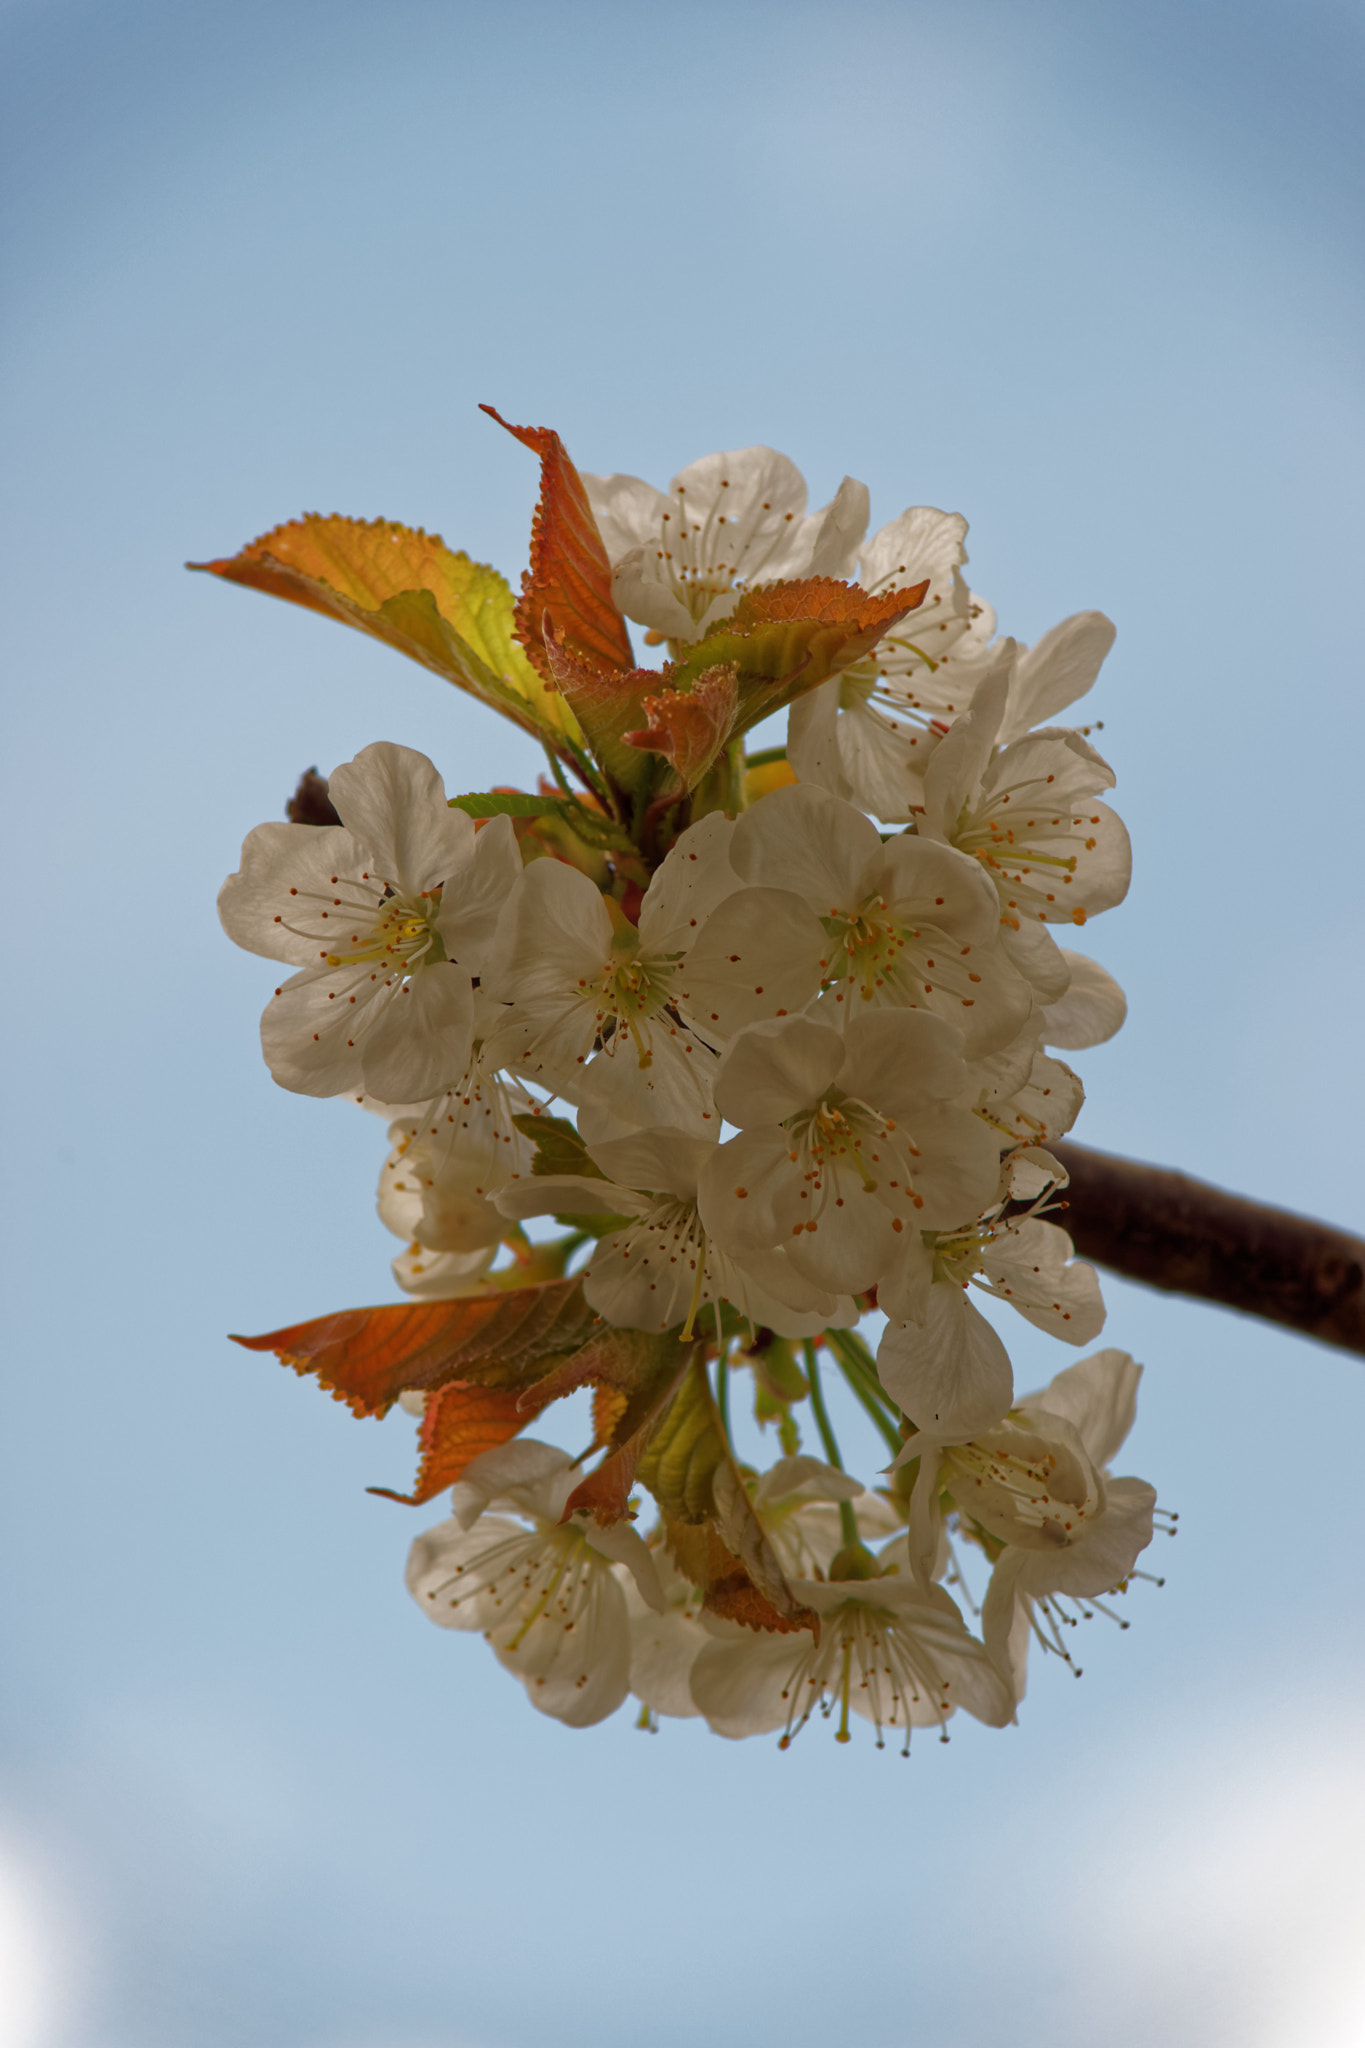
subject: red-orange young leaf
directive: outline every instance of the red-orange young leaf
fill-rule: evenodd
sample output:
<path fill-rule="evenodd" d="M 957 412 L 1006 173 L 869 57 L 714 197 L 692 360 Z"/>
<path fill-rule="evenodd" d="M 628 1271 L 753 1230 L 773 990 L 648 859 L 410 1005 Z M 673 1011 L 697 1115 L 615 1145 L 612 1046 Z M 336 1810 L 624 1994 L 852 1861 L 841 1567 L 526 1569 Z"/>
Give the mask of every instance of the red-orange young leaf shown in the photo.
<path fill-rule="evenodd" d="M 714 763 L 734 730 L 738 700 L 738 674 L 733 664 L 722 664 L 702 672 L 687 691 L 670 689 L 644 699 L 644 710 L 650 722 L 649 727 L 623 735 L 629 746 L 662 754 L 676 773 L 686 791 L 694 790 Z"/>
<path fill-rule="evenodd" d="M 581 1279 L 569 1277 L 490 1296 L 347 1310 L 260 1336 L 233 1340 L 252 1350 L 271 1351 L 301 1375 L 312 1374 L 358 1416 L 382 1416 L 405 1389 L 433 1389 L 455 1380 L 520 1391 L 580 1348 L 603 1326 L 583 1300 Z"/>
<path fill-rule="evenodd" d="M 605 1443 L 613 1436 L 616 1426 L 625 1410 L 629 1397 L 624 1389 L 601 1382 L 594 1390 L 592 1402 L 592 1414 L 594 1443 Z"/>
<path fill-rule="evenodd" d="M 551 676 L 602 766 L 620 787 L 633 792 L 648 779 L 651 763 L 625 738 L 627 727 L 638 726 L 645 713 L 646 694 L 668 681 L 668 671 L 605 669 L 578 655 L 560 635 L 552 619 L 544 636 L 543 655 Z"/>
<path fill-rule="evenodd" d="M 919 607 L 928 590 L 930 580 L 880 593 L 870 593 L 861 586 L 826 577 L 813 577 L 757 586 L 744 593 L 725 624 L 734 630 L 748 631 L 759 625 L 786 620 L 814 620 L 858 634 L 872 629 L 879 639 L 899 617 Z"/>
<path fill-rule="evenodd" d="M 661 679 L 683 693 L 717 665 L 733 665 L 737 676 L 737 704 L 730 737 L 739 737 L 756 723 L 860 660 L 891 628 L 923 601 L 928 583 L 877 595 L 834 579 L 820 577 L 761 586 L 744 594 L 729 618 L 688 651 Z"/>
<path fill-rule="evenodd" d="M 610 565 L 584 486 L 557 433 L 550 429 L 512 426 L 492 407 L 484 404 L 482 409 L 541 459 L 541 490 L 532 530 L 529 565 L 516 611 L 518 636 L 529 657 L 547 682 L 553 679 L 544 648 L 544 618 L 548 612 L 556 632 L 570 650 L 593 665 L 628 671 L 635 663 L 626 625 L 612 598 Z"/>
<path fill-rule="evenodd" d="M 587 1509 L 603 1527 L 620 1520 L 626 1512 L 640 1457 L 696 1349 L 668 1333 L 662 1335 L 615 1329 L 587 1342 L 580 1356 L 568 1361 L 536 1389 L 550 1398 L 569 1389 L 569 1381 L 591 1381 L 615 1397 L 602 1407 L 604 1420 L 609 1416 L 609 1430 L 597 1429 L 597 1440 L 608 1450 L 605 1459 L 569 1496 L 564 1515 Z"/>
<path fill-rule="evenodd" d="M 456 1383 L 442 1387 L 429 1398 L 419 1433 L 420 1464 L 414 1491 L 407 1496 L 385 1487 L 370 1487 L 369 1492 L 409 1505 L 420 1505 L 458 1482 L 473 1459 L 509 1441 L 534 1419 L 543 1404 L 535 1389 L 522 1393 Z"/>
<path fill-rule="evenodd" d="M 724 1542 L 713 1523 L 700 1524 L 669 1520 L 665 1524 L 667 1546 L 681 1574 L 702 1592 L 705 1609 L 755 1630 L 770 1632 L 795 1632 L 803 1628 L 818 1628 L 817 1617 L 808 1609 L 794 1605 L 789 1613 L 782 1613 L 756 1585 L 740 1559 Z"/>

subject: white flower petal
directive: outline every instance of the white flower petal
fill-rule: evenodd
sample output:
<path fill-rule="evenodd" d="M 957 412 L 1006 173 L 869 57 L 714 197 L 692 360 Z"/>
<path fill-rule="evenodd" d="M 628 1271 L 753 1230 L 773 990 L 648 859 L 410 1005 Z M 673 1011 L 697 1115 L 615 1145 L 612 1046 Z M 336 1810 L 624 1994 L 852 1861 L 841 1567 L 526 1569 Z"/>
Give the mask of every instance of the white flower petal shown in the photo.
<path fill-rule="evenodd" d="M 1111 975 L 1094 960 L 1063 948 L 1063 953 L 1072 977 L 1066 993 L 1044 1009 L 1042 1036 L 1046 1044 L 1065 1050 L 1085 1049 L 1109 1041 L 1123 1024 L 1127 1014 L 1126 996 Z"/>
<path fill-rule="evenodd" d="M 1033 1415 L 1056 1414 L 1074 1425 L 1091 1459 L 1102 1468 L 1110 1465 L 1135 1421 L 1137 1391 L 1143 1369 L 1126 1352 L 1110 1347 L 1068 1367 L 1054 1377 L 1048 1387 L 1026 1397 L 1020 1408 Z"/>
<path fill-rule="evenodd" d="M 417 970 L 407 981 L 394 987 L 361 1043 L 362 1081 L 367 1091 L 389 1101 L 416 1100 L 433 1095 L 467 1070 L 473 1047 L 473 999 L 468 975 L 461 968 L 445 963 Z"/>
<path fill-rule="evenodd" d="M 795 891 L 821 916 L 836 915 L 855 909 L 877 884 L 884 861 L 881 839 L 871 821 L 859 810 L 807 784 L 795 784 L 774 790 L 737 819 L 730 851 L 731 865 L 749 883 Z"/>
<path fill-rule="evenodd" d="M 981 1267 L 995 1295 L 1006 1300 L 1033 1325 L 1066 1342 L 1079 1345 L 1092 1341 L 1104 1325 L 1105 1310 L 1094 1268 L 1073 1259 L 1074 1248 L 1067 1232 L 1036 1217 L 1001 1230 L 982 1250 Z"/>
<path fill-rule="evenodd" d="M 1116 628 L 1103 613 L 1092 611 L 1071 616 L 1053 628 L 1021 656 L 998 744 L 1003 746 L 1058 714 L 1090 689 L 1116 637 Z"/>
<path fill-rule="evenodd" d="M 358 915 L 372 923 L 383 894 L 383 883 L 371 875 L 359 880 L 370 864 L 370 852 L 354 834 L 341 827 L 269 823 L 256 827 L 243 842 L 240 869 L 227 878 L 218 896 L 219 917 L 228 936 L 243 949 L 302 967 L 315 967 L 333 947 L 336 922 Z"/>
<path fill-rule="evenodd" d="M 651 880 L 640 909 L 638 926 L 641 948 L 647 952 L 687 946 L 715 908 L 741 886 L 742 878 L 735 870 L 728 855 L 736 823 L 719 812 L 712 812 L 687 829 L 678 839 Z"/>
<path fill-rule="evenodd" d="M 438 886 L 468 859 L 474 835 L 473 823 L 464 813 L 448 809 L 443 780 L 427 757 L 409 748 L 381 741 L 366 748 L 351 761 L 335 769 L 329 779 L 329 795 L 345 826 L 369 847 L 376 870 L 402 895 L 417 896 Z"/>
<path fill-rule="evenodd" d="M 435 921 L 450 959 L 459 962 L 469 974 L 481 974 L 493 948 L 501 913 L 524 868 L 510 817 L 492 819 L 478 826 L 468 858 L 450 872 Z"/>
<path fill-rule="evenodd" d="M 923 1328 L 910 1323 L 888 1323 L 877 1353 L 878 1374 L 884 1386 L 916 1427 L 940 1438 L 967 1439 L 993 1428 L 1008 1412 L 1013 1396 L 1013 1375 L 1008 1353 L 996 1332 L 955 1282 L 939 1282 L 930 1287 Z"/>
<path fill-rule="evenodd" d="M 704 1036 L 727 1039 L 747 1025 L 801 1011 L 818 992 L 826 939 L 819 920 L 800 896 L 782 888 L 744 888 L 729 896 L 707 920 L 677 974 L 677 1002 Z"/>
<path fill-rule="evenodd" d="M 628 1570 L 640 1597 L 657 1614 L 665 1610 L 665 1597 L 655 1560 L 647 1545 L 630 1522 L 624 1520 L 603 1528 L 587 1516 L 581 1523 L 584 1540 L 591 1549 Z"/>
<path fill-rule="evenodd" d="M 785 1243 L 804 1222 L 801 1176 L 790 1159 L 787 1137 L 779 1125 L 744 1131 L 720 1147 L 701 1175 L 698 1194 L 699 1213 L 708 1236 L 736 1259 Z"/>
<path fill-rule="evenodd" d="M 779 1123 L 822 1095 L 839 1074 L 847 1051 L 839 1031 L 810 1017 L 798 1016 L 752 1025 L 733 1039 L 722 1057 L 715 1081 L 715 1101 L 722 1115 L 738 1127 Z"/>

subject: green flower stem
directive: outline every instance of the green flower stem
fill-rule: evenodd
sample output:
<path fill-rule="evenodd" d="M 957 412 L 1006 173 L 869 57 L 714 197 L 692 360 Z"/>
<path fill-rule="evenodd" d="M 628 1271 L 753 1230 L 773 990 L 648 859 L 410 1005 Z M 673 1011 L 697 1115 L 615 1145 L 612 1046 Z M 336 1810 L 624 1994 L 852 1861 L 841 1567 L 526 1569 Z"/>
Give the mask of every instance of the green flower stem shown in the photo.
<path fill-rule="evenodd" d="M 819 1374 L 815 1342 L 806 1339 L 803 1344 L 803 1357 L 810 1390 L 810 1402 L 828 1462 L 842 1472 L 844 1467 L 825 1404 Z M 842 1540 L 845 1547 L 860 1545 L 861 1539 L 851 1502 L 841 1500 L 839 1507 Z"/>
<path fill-rule="evenodd" d="M 555 780 L 565 797 L 574 800 L 575 794 L 565 775 L 558 756 L 554 749 L 546 741 L 542 742 L 547 760 Z"/>
<path fill-rule="evenodd" d="M 839 1367 L 846 1381 L 893 1453 L 898 1454 L 902 1446 L 901 1435 L 894 1419 L 895 1411 L 877 1376 L 871 1354 L 864 1341 L 853 1332 L 827 1331 L 823 1341 Z"/>

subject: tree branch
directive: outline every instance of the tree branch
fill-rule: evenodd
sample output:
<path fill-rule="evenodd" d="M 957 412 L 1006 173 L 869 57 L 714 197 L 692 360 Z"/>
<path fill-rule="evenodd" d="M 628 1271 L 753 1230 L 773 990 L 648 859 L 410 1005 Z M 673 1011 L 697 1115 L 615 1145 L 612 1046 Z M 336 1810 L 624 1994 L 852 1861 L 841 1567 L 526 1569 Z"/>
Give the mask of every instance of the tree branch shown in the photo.
<path fill-rule="evenodd" d="M 1142 1284 L 1188 1295 L 1276 1322 L 1330 1345 L 1365 1356 L 1365 1240 L 1314 1220 L 1235 1196 L 1178 1172 L 1124 1159 L 1067 1142 L 1049 1147 L 1071 1176 L 1064 1222 L 1080 1255 Z"/>
<path fill-rule="evenodd" d="M 1139 1283 L 1211 1302 L 1278 1323 L 1324 1343 L 1365 1356 L 1365 1241 L 1325 1224 L 1235 1196 L 1183 1174 L 1098 1152 L 1069 1142 L 1048 1147 L 1070 1174 L 1065 1222 L 1079 1255 Z M 305 772 L 286 810 L 291 821 L 316 825 L 341 823 L 328 795 L 328 783 L 314 768 Z"/>

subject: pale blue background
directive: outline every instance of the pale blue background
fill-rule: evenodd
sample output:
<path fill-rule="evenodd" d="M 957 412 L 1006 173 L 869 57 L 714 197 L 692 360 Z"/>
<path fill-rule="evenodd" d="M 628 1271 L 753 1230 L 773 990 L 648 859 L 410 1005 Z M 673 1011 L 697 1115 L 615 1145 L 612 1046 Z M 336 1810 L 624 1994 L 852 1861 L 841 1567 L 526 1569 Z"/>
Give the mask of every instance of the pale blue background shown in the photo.
<path fill-rule="evenodd" d="M 1024 639 L 1082 606 L 1108 610 L 1120 636 L 1095 703 L 1137 849 L 1132 897 L 1091 939 L 1132 996 L 1122 1040 L 1079 1059 L 1092 1095 L 1078 1134 L 1359 1225 L 1361 965 L 1361 11 L 1329 0 L 1233 4 L 551 5 L 338 0 L 13 0 L 0 11 L 0 132 L 5 138 L 4 631 L 13 771 L 7 802 L 8 1364 L 0 1960 L 2 2048 L 681 2048 L 701 2040 L 1131 2048 L 1350 2048 L 1364 2036 L 1359 1508 L 1365 1373 L 1359 1363 L 1223 1315 L 1112 1285 L 1109 1335 L 1149 1365 L 1130 1460 L 1183 1516 L 1123 1634 L 1090 1623 L 1083 1682 L 1039 1668 L 1018 1729 L 918 1744 L 909 1763 L 808 1730 L 792 1753 L 615 1721 L 581 1736 L 535 1716 L 481 1645 L 427 1628 L 400 1587 L 414 1515 L 363 1492 L 411 1472 L 411 1423 L 364 1424 L 223 1336 L 393 1294 L 372 1199 L 383 1134 L 358 1113 L 281 1094 L 259 1064 L 254 1027 L 271 972 L 222 940 L 212 900 L 247 828 L 279 812 L 298 772 L 384 736 L 424 748 L 458 788 L 535 773 L 528 746 L 420 670 L 317 619 L 181 572 L 307 507 L 418 521 L 513 572 L 523 559 L 535 467 L 475 406 L 559 428 L 583 467 L 666 477 L 698 453 L 763 439 L 793 454 L 822 503 L 847 469 L 870 483 L 877 524 L 917 501 L 969 514 L 973 579 Z M 1025 1385 L 1065 1361 L 1027 1331 L 1016 1347 Z"/>

